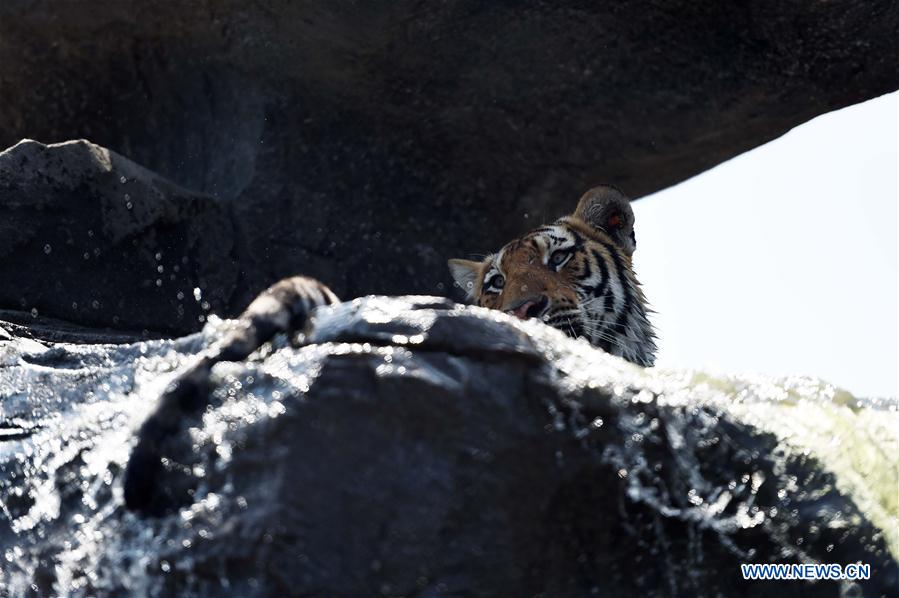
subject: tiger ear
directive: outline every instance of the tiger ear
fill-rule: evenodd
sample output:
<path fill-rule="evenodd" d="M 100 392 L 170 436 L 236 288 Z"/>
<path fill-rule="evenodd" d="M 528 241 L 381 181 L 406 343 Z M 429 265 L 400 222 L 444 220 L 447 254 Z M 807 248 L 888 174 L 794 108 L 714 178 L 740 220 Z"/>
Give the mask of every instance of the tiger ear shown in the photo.
<path fill-rule="evenodd" d="M 634 252 L 636 244 L 634 229 L 634 217 L 629 198 L 617 188 L 607 185 L 600 185 L 586 192 L 581 198 L 575 211 L 575 215 L 591 226 L 606 232 L 629 256 Z"/>
<path fill-rule="evenodd" d="M 450 259 L 447 263 L 455 281 L 466 293 L 468 297 L 473 297 L 475 292 L 476 282 L 480 273 L 482 264 L 479 262 L 461 259 Z"/>

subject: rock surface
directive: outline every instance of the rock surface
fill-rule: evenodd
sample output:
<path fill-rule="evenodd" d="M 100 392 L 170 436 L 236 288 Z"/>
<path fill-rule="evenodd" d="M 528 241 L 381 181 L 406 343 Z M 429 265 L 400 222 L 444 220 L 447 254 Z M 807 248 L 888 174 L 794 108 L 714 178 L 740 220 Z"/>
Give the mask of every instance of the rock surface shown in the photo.
<path fill-rule="evenodd" d="M 36 317 L 53 316 L 80 324 L 138 331 L 186 331 L 200 328 L 203 316 L 212 308 L 226 312 L 239 280 L 233 217 L 229 207 L 211 197 L 185 190 L 113 152 L 82 140 L 48 146 L 25 140 L 0 155 L 0 281 L 0 305 L 33 313 Z"/>
<path fill-rule="evenodd" d="M 14 556 L 0 567 L 0 585 L 14 595 L 34 585 L 42 594 L 119 595 L 137 592 L 153 595 L 494 595 L 734 595 L 748 592 L 787 595 L 885 595 L 899 584 L 895 457 L 897 405 L 860 402 L 817 381 L 728 379 L 636 368 L 545 326 L 434 297 L 372 297 L 318 311 L 307 347 L 293 347 L 280 338 L 247 363 L 220 363 L 214 370 L 209 409 L 199 418 L 185 417 L 182 433 L 166 442 L 167 471 L 157 491 L 181 498 L 171 515 L 142 518 L 123 509 L 120 480 L 134 434 L 172 373 L 230 324 L 213 319 L 200 335 L 120 345 L 45 344 L 8 334 L 0 340 L 3 449 L 0 453 L 0 552 Z M 863 583 L 745 582 L 740 576 L 740 562 L 871 563 L 872 579 Z"/>
<path fill-rule="evenodd" d="M 481 2 L 299 3 L 280 0 L 196 3 L 95 0 L 52 4 L 5 0 L 0 10 L 0 149 L 29 137 L 49 143 L 84 137 L 130 158 L 178 184 L 229 204 L 234 219 L 196 225 L 239 259 L 226 273 L 208 251 L 198 256 L 196 277 L 242 277 L 225 311 L 233 314 L 266 285 L 289 274 L 304 273 L 320 278 L 342 295 L 448 292 L 445 258 L 487 252 L 541 220 L 568 213 L 585 188 L 610 181 L 636 197 L 675 183 L 775 137 L 818 114 L 899 88 L 899 7 L 893 0 L 814 2 L 755 1 L 738 6 L 714 1 L 602 3 L 566 2 Z M 195 221 L 217 209 L 197 199 Z"/>

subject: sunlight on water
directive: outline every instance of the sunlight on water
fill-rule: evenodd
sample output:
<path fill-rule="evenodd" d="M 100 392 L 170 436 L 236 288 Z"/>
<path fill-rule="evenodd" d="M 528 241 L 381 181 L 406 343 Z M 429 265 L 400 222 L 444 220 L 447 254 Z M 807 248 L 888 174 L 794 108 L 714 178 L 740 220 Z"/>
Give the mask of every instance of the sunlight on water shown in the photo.
<path fill-rule="evenodd" d="M 371 360 L 374 384 L 415 378 L 448 392 L 464 392 L 464 381 L 424 360 L 416 353 L 455 343 L 460 353 L 471 339 L 442 336 L 447 321 L 476 330 L 489 326 L 478 347 L 501 354 L 526 354 L 553 364 L 545 372 L 569 399 L 544 401 L 551 425 L 561 433 L 571 433 L 618 474 L 631 501 L 715 535 L 733 553 L 752 560 L 754 551 L 731 540 L 735 531 L 758 528 L 799 559 L 811 560 L 801 539 L 790 539 L 794 505 L 834 490 L 851 497 L 865 519 L 875 524 L 893 554 L 899 554 L 896 447 L 899 442 L 899 415 L 895 401 L 865 402 L 812 378 L 717 377 L 694 371 L 646 370 L 607 356 L 536 321 L 522 322 L 491 310 L 453 306 L 438 298 L 413 298 L 433 302 L 433 308 L 410 310 L 406 301 L 373 298 L 340 305 L 320 313 L 309 339 L 318 344 L 295 349 L 282 337 L 256 354 L 250 363 L 222 363 L 214 369 L 214 405 L 187 429 L 193 460 L 178 465 L 195 486 L 191 503 L 171 516 L 143 521 L 123 508 L 121 478 L 136 432 L 173 376 L 199 351 L 234 324 L 211 316 L 202 333 L 180 339 L 117 345 L 52 344 L 23 339 L 0 340 L 0 428 L 10 432 L 0 437 L 0 585 L 16 596 L 35 590 L 43 593 L 85 595 L 116 593 L 157 594 L 173 588 L 203 594 L 213 578 L 219 591 L 253 592 L 251 580 L 237 589 L 210 548 L 221 536 L 265 544 L 265 533 L 243 519 L 264 496 L 265 488 L 255 498 L 229 481 L 236 467 L 260 467 L 243 461 L 248 446 L 265 445 L 268 432 L 290 424 L 307 393 L 319 382 L 325 361 L 340 356 Z M 814 503 L 819 510 L 836 509 L 820 519 L 833 529 L 853 530 L 862 520 L 830 499 Z M 725 449 L 732 454 L 733 470 L 708 472 L 706 456 Z M 689 489 L 676 498 L 661 476 L 673 467 Z M 760 492 L 775 483 L 778 505 L 761 508 Z M 809 466 L 814 486 L 797 476 L 796 462 Z M 754 466 L 761 458 L 775 464 L 768 474 Z M 696 566 L 701 566 L 701 545 L 696 543 Z M 731 421 L 750 426 L 734 433 Z"/>

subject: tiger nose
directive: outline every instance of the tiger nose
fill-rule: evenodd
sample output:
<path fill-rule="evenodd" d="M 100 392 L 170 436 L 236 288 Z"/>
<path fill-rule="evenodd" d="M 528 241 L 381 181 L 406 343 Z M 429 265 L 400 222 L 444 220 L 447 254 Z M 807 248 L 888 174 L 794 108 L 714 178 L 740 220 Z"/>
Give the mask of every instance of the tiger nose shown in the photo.
<path fill-rule="evenodd" d="M 548 298 L 544 295 L 534 299 L 529 299 L 524 301 L 517 306 L 513 308 L 506 310 L 507 313 L 523 320 L 540 316 L 544 311 L 548 304 Z"/>

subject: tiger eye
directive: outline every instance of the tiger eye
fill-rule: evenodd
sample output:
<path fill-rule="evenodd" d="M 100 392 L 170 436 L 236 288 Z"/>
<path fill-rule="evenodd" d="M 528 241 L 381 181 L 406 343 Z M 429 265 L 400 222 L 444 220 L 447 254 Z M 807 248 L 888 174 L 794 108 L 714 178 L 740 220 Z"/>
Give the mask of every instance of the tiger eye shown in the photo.
<path fill-rule="evenodd" d="M 568 258 L 570 254 L 570 250 L 557 250 L 551 255 L 550 260 L 550 264 L 554 266 L 558 266 L 562 264 Z"/>

